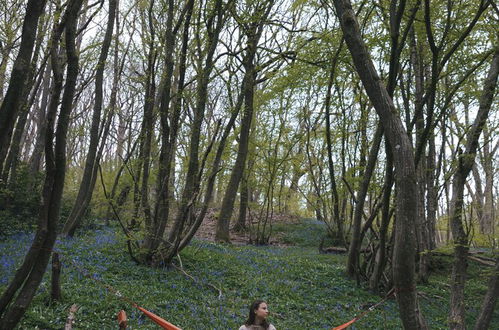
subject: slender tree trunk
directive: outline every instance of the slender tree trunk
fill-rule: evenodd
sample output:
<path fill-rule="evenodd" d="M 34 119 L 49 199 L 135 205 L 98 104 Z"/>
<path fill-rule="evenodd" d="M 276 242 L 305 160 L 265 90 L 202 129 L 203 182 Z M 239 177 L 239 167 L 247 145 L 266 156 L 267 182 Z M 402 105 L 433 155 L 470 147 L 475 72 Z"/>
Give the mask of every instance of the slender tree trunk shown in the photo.
<path fill-rule="evenodd" d="M 240 190 L 240 195 L 239 212 L 237 221 L 234 229 L 240 231 L 244 230 L 247 226 L 246 225 L 247 212 L 248 208 L 249 196 L 248 177 L 248 173 L 244 174 L 241 179 Z"/>
<path fill-rule="evenodd" d="M 43 62 L 37 78 L 36 67 L 40 53 L 41 48 L 45 35 L 46 23 L 45 15 L 41 15 L 32 59 L 27 79 L 23 87 L 22 100 L 19 105 L 19 111 L 17 120 L 10 143 L 10 147 L 3 165 L 3 170 L 0 168 L 2 182 L 7 182 L 11 187 L 15 186 L 17 166 L 18 165 L 20 150 L 22 149 L 23 141 L 22 137 L 26 134 L 25 129 L 30 110 L 34 103 L 38 94 L 39 88 L 43 78 L 43 72 L 47 62 Z"/>
<path fill-rule="evenodd" d="M 373 292 L 379 292 L 380 282 L 387 263 L 388 256 L 387 251 L 388 246 L 387 241 L 388 237 L 387 236 L 391 215 L 390 209 L 391 209 L 390 203 L 392 191 L 394 173 L 393 172 L 393 156 L 389 148 L 385 142 L 386 153 L 387 157 L 385 173 L 385 180 L 382 205 L 381 218 L 381 224 L 379 236 L 379 246 L 377 250 L 374 269 L 371 275 L 369 284 L 370 288 Z"/>
<path fill-rule="evenodd" d="M 186 4 L 186 14 L 184 22 L 184 28 L 182 36 L 182 43 L 178 68 L 178 77 L 176 93 L 174 98 L 170 106 L 170 97 L 173 81 L 173 75 L 174 63 L 172 58 L 177 30 L 180 26 L 181 20 L 176 24 L 176 28 L 173 28 L 174 2 L 170 0 L 169 4 L 166 36 L 167 44 L 165 58 L 166 60 L 164 82 L 162 86 L 160 109 L 161 139 L 162 143 L 160 152 L 158 177 L 157 178 L 157 199 L 151 231 L 148 235 L 145 244 L 149 250 L 149 257 L 156 253 L 156 249 L 160 246 L 166 227 L 169 216 L 170 206 L 172 180 L 173 176 L 172 169 L 174 165 L 175 155 L 175 148 L 177 144 L 177 137 L 180 125 L 186 66 L 188 42 L 189 42 L 189 30 L 194 2 L 189 0 Z M 170 108 L 174 111 L 169 115 Z M 170 123 L 167 122 L 170 117 Z"/>
<path fill-rule="evenodd" d="M 483 149 L 483 161 L 482 165 L 485 173 L 484 199 L 482 216 L 480 217 L 479 222 L 480 233 L 487 235 L 491 235 L 494 237 L 495 226 L 494 222 L 495 216 L 495 210 L 493 189 L 494 185 L 494 166 L 493 161 L 494 157 L 494 153 L 491 149 L 490 142 L 485 142 Z M 487 129 L 485 129 L 484 134 L 486 137 L 485 141 L 492 141 L 489 133 Z"/>
<path fill-rule="evenodd" d="M 46 114 L 47 106 L 49 102 L 49 95 L 50 91 L 53 87 L 51 87 L 51 68 L 49 63 L 45 70 L 44 79 L 42 85 L 42 92 L 40 104 L 38 108 L 36 119 L 37 125 L 37 133 L 35 146 L 31 157 L 30 164 L 30 170 L 32 175 L 36 175 L 40 170 L 40 166 L 42 159 L 44 147 L 45 137 L 47 127 L 46 122 Z"/>
<path fill-rule="evenodd" d="M 109 5 L 107 26 L 97 66 L 95 81 L 95 90 L 94 105 L 90 135 L 90 144 L 86 159 L 84 171 L 78 194 L 70 214 L 64 226 L 63 233 L 69 236 L 73 236 L 77 228 L 78 228 L 91 200 L 95 184 L 99 158 L 98 151 L 99 140 L 104 145 L 106 136 L 99 134 L 99 128 L 101 125 L 101 116 L 103 100 L 103 88 L 105 65 L 107 59 L 112 38 L 116 12 L 118 7 L 117 0 L 109 0 Z"/>
<path fill-rule="evenodd" d="M 179 245 L 179 250 L 184 248 L 190 241 L 198 229 L 202 222 L 206 213 L 213 194 L 216 176 L 220 170 L 221 159 L 226 145 L 227 140 L 233 127 L 242 106 L 243 98 L 242 92 L 239 96 L 234 109 L 221 137 L 219 143 L 208 180 L 203 206 L 201 210 L 197 216 L 195 221 Z"/>
<path fill-rule="evenodd" d="M 428 232 L 425 209 L 425 194 L 427 186 L 426 181 L 427 177 L 426 172 L 426 162 L 419 162 L 416 169 L 417 173 L 418 186 L 419 190 L 418 195 L 418 214 L 415 226 L 418 250 L 418 278 L 420 282 L 427 283 L 429 274 L 429 255 L 427 251 L 429 247 L 428 238 Z M 421 138 L 423 137 L 424 125 L 423 106 L 424 68 L 420 53 L 421 51 L 417 43 L 414 28 L 410 30 L 411 37 L 410 41 L 411 57 L 411 61 L 415 76 L 415 99 L 414 104 L 415 110 L 414 118 L 416 130 L 416 144 L 419 145 L 422 143 Z M 423 149 L 422 154 L 426 153 Z"/>
<path fill-rule="evenodd" d="M 352 235 L 348 252 L 347 269 L 347 273 L 351 278 L 355 277 L 358 271 L 360 248 L 362 242 L 360 241 L 361 223 L 364 212 L 364 207 L 367 194 L 372 175 L 374 171 L 383 134 L 383 128 L 381 123 L 378 123 L 369 155 L 365 170 L 362 176 L 363 177 L 357 197 L 357 203 L 355 206 L 352 228 Z"/>
<path fill-rule="evenodd" d="M 428 152 L 427 165 L 426 180 L 427 190 L 426 203 L 427 207 L 426 222 L 425 227 L 428 232 L 428 247 L 431 251 L 436 248 L 436 226 L 438 203 L 438 191 L 436 185 L 436 170 L 437 172 L 436 162 L 435 137 L 432 135 L 428 144 Z"/>
<path fill-rule="evenodd" d="M 333 59 L 333 63 L 331 67 L 325 101 L 326 132 L 326 136 L 328 159 L 328 164 L 329 176 L 331 184 L 333 211 L 333 220 L 337 227 L 337 233 L 340 245 L 347 246 L 343 226 L 344 221 L 341 217 L 339 205 L 340 201 L 334 171 L 334 164 L 332 150 L 331 125 L 330 110 L 333 84 L 336 68 L 338 58 L 343 45 L 343 39 Z"/>
<path fill-rule="evenodd" d="M 478 112 L 472 127 L 468 134 L 466 146 L 464 152 L 460 152 L 458 160 L 458 168 L 453 180 L 453 192 L 451 204 L 451 211 L 450 220 L 454 244 L 454 259 L 451 280 L 451 296 L 450 303 L 451 309 L 449 315 L 449 324 L 451 329 L 465 329 L 465 315 L 464 290 L 466 278 L 467 264 L 467 259 L 469 248 L 468 235 L 465 230 L 462 218 L 464 203 L 464 190 L 466 179 L 474 164 L 480 136 L 487 119 L 491 107 L 499 73 L 499 47 L 496 49 L 488 75 L 484 83 L 484 88 L 480 99 Z"/>

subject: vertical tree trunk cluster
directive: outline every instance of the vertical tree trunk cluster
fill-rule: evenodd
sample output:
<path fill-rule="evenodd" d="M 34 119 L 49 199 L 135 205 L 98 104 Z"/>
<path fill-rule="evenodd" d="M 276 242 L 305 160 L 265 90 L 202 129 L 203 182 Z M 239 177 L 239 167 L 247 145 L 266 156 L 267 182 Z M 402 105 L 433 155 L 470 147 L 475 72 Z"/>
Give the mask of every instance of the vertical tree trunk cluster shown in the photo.
<path fill-rule="evenodd" d="M 453 178 L 450 222 L 451 226 L 454 244 L 454 259 L 451 277 L 451 308 L 449 318 L 450 327 L 453 329 L 465 329 L 465 315 L 464 290 L 467 273 L 467 258 L 469 250 L 469 234 L 466 230 L 462 220 L 464 204 L 464 191 L 466 180 L 473 167 L 479 143 L 479 138 L 482 132 L 491 109 L 499 72 L 499 47 L 496 46 L 495 52 L 488 75 L 485 81 L 481 97 L 479 101 L 479 109 L 475 119 L 471 128 L 467 135 L 467 141 L 464 151 L 460 151 L 458 158 L 458 168 Z M 492 291 L 496 289 L 491 285 Z M 482 317 L 484 321 L 485 322 L 486 317 Z"/>
<path fill-rule="evenodd" d="M 352 56 L 354 64 L 366 91 L 383 125 L 384 133 L 388 140 L 391 150 L 394 155 L 395 177 L 395 184 L 397 191 L 396 202 L 397 206 L 396 211 L 395 243 L 393 255 L 393 272 L 394 284 L 401 317 L 404 327 L 408 329 L 416 329 L 427 328 L 419 312 L 416 292 L 414 259 L 415 255 L 415 232 L 414 223 L 417 223 L 418 209 L 417 200 L 413 197 L 418 195 L 414 156 L 414 152 L 406 131 L 386 88 L 382 83 L 375 69 L 367 49 L 362 39 L 356 16 L 349 1 L 335 0 L 334 2 L 338 17 L 340 21 L 346 43 Z"/>
<path fill-rule="evenodd" d="M 246 38 L 246 51 L 243 59 L 244 77 L 241 92 L 244 96 L 243 109 L 243 116 L 241 120 L 241 127 L 237 155 L 236 159 L 222 202 L 220 213 L 218 218 L 215 237 L 217 241 L 230 242 L 230 221 L 232 217 L 235 201 L 239 185 L 244 172 L 249 145 L 250 130 L 253 117 L 254 105 L 254 91 L 256 84 L 256 74 L 257 76 L 255 59 L 258 43 L 262 34 L 264 25 L 274 1 L 262 1 L 257 4 L 254 14 L 258 19 L 248 24 L 238 23 L 243 24 Z"/>
<path fill-rule="evenodd" d="M 12 329 L 20 320 L 33 298 L 45 272 L 55 242 L 66 169 L 66 141 L 78 74 L 79 66 L 75 45 L 78 13 L 82 4 L 82 0 L 75 0 L 69 2 L 61 23 L 55 26 L 52 37 L 51 54 L 51 64 L 54 80 L 54 86 L 47 114 L 47 120 L 48 126 L 45 139 L 45 169 L 46 174 L 43 189 L 37 229 L 33 242 L 22 264 L 17 271 L 13 279 L 0 298 L 0 329 Z M 58 56 L 58 46 L 63 31 L 65 32 L 64 37 L 67 62 L 65 85 L 59 110 L 59 99 L 63 86 L 62 68 Z"/>
<path fill-rule="evenodd" d="M 97 149 L 99 144 L 104 145 L 107 135 L 102 119 L 103 97 L 103 87 L 105 67 L 112 39 L 115 18 L 118 6 L 118 0 L 109 0 L 107 26 L 99 57 L 97 64 L 95 80 L 95 91 L 93 112 L 90 133 L 90 140 L 88 152 L 86 158 L 84 170 L 77 197 L 70 214 L 64 226 L 63 233 L 69 236 L 73 236 L 81 221 L 86 211 L 91 200 L 97 176 L 97 171 L 102 151 Z"/>

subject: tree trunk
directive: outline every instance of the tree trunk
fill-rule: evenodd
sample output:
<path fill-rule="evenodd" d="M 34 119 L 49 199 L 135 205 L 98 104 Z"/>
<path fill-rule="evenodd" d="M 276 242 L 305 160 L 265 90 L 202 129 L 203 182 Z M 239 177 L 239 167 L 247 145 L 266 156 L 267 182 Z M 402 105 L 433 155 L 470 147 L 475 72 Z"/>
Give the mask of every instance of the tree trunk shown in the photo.
<path fill-rule="evenodd" d="M 13 126 L 16 120 L 19 107 L 22 103 L 23 92 L 28 75 L 31 68 L 32 54 L 35 42 L 39 18 L 42 13 L 47 0 L 28 0 L 26 7 L 26 13 L 23 25 L 20 48 L 16 59 L 14 63 L 7 91 L 0 107 L 0 168 L 3 168 L 4 161 L 9 147 Z"/>
<path fill-rule="evenodd" d="M 217 241 L 230 242 L 230 222 L 232 215 L 239 184 L 244 171 L 245 164 L 248 150 L 251 125 L 254 108 L 253 100 L 256 75 L 256 70 L 255 57 L 258 43 L 260 39 L 266 19 L 273 5 L 273 1 L 261 2 L 262 8 L 257 8 L 255 15 L 258 15 L 258 21 L 252 23 L 247 31 L 245 31 L 247 38 L 247 49 L 243 60 L 243 64 L 245 71 L 245 76 L 243 79 L 242 93 L 244 94 L 244 106 L 243 117 L 241 121 L 241 127 L 238 150 L 236 159 L 222 203 L 219 217 L 217 223 L 215 237 Z"/>
<path fill-rule="evenodd" d="M 166 253 L 157 256 L 168 265 L 172 260 L 191 238 L 193 234 L 192 230 L 188 230 L 187 236 L 183 236 L 185 225 L 187 221 L 194 225 L 198 223 L 194 214 L 197 200 L 199 194 L 202 169 L 200 171 L 199 153 L 201 130 L 205 115 L 206 106 L 208 95 L 208 86 L 210 79 L 210 75 L 214 67 L 214 53 L 219 41 L 219 35 L 225 19 L 225 9 L 221 0 L 217 0 L 214 5 L 212 13 L 207 20 L 208 39 L 206 49 L 206 57 L 204 63 L 204 67 L 200 69 L 198 76 L 196 99 L 189 143 L 188 166 L 186 177 L 179 208 L 172 227 L 168 237 L 169 246 L 165 246 Z M 192 7 L 190 4 L 187 11 L 192 11 Z M 183 33 L 187 36 L 187 30 Z M 192 225 L 190 229 L 195 228 Z"/>
<path fill-rule="evenodd" d="M 197 216 L 195 221 L 179 245 L 179 250 L 184 248 L 190 241 L 198 229 L 202 222 L 206 213 L 214 191 L 216 176 L 220 169 L 222 155 L 229 135 L 233 127 L 242 106 L 243 98 L 242 92 L 239 96 L 234 109 L 221 137 L 219 143 L 208 180 L 203 206 L 202 206 L 201 210 Z"/>
<path fill-rule="evenodd" d="M 44 15 L 41 15 L 36 41 L 29 71 L 23 90 L 18 110 L 19 112 L 12 138 L 10 141 L 10 146 L 3 165 L 3 169 L 0 168 L 1 175 L 0 177 L 4 182 L 8 182 L 10 187 L 15 186 L 17 166 L 19 159 L 19 154 L 23 144 L 23 135 L 26 135 L 25 128 L 30 110 L 37 97 L 40 85 L 43 79 L 46 62 L 43 62 L 37 76 L 37 71 L 36 67 L 45 35 L 46 24 L 45 23 Z"/>
<path fill-rule="evenodd" d="M 95 89 L 94 106 L 90 134 L 90 144 L 86 159 L 84 171 L 78 194 L 70 214 L 64 226 L 63 233 L 69 236 L 73 236 L 81 221 L 86 211 L 91 200 L 95 184 L 99 158 L 98 151 L 99 139 L 101 144 L 104 144 L 106 136 L 99 134 L 99 129 L 101 125 L 101 116 L 103 100 L 103 86 L 105 66 L 107 59 L 112 38 L 114 25 L 114 21 L 117 9 L 117 0 L 109 0 L 108 18 L 106 30 L 97 66 L 95 81 Z"/>
<path fill-rule="evenodd" d="M 497 258 L 495 268 L 489 280 L 488 289 L 484 298 L 479 316 L 476 321 L 474 326 L 474 330 L 488 329 L 493 315 L 496 302 L 499 295 L 499 258 Z"/>
<path fill-rule="evenodd" d="M 453 194 L 451 204 L 451 211 L 450 220 L 454 244 L 454 259 L 451 280 L 451 296 L 450 303 L 451 309 L 449 315 L 449 325 L 451 329 L 465 329 L 465 315 L 464 292 L 466 277 L 468 249 L 469 250 L 468 234 L 465 231 L 462 218 L 464 203 L 464 190 L 466 179 L 474 164 L 480 135 L 486 122 L 491 107 L 499 73 L 499 46 L 495 51 L 488 75 L 484 83 L 484 88 L 479 103 L 479 109 L 476 117 L 467 137 L 465 151 L 459 154 L 458 159 L 458 168 L 453 180 Z"/>
<path fill-rule="evenodd" d="M 240 192 L 240 197 L 239 212 L 237 221 L 234 229 L 237 230 L 242 231 L 247 228 L 246 221 L 248 208 L 249 196 L 248 177 L 249 173 L 243 174 L 241 179 Z"/>
<path fill-rule="evenodd" d="M 428 238 L 428 230 L 426 226 L 425 199 L 425 194 L 427 186 L 426 181 L 426 162 L 420 161 L 416 166 L 418 185 L 419 190 L 418 195 L 418 215 L 416 218 L 415 229 L 416 231 L 418 259 L 418 280 L 423 283 L 427 283 L 429 275 L 429 255 L 427 251 L 429 247 Z M 410 44 L 411 54 L 411 63 L 414 70 L 415 77 L 414 114 L 414 119 L 416 131 L 416 145 L 422 144 L 423 132 L 425 127 L 424 122 L 423 109 L 424 65 L 421 58 L 421 50 L 418 46 L 413 28 L 410 32 L 411 36 Z M 421 153 L 425 154 L 424 149 Z"/>
<path fill-rule="evenodd" d="M 385 87 L 382 83 L 373 64 L 367 49 L 361 37 L 360 28 L 349 0 L 335 0 L 334 2 L 344 35 L 355 66 L 367 93 L 377 112 L 380 119 L 383 123 L 384 132 L 393 154 L 398 156 L 394 157 L 396 190 L 396 213 L 397 221 L 395 231 L 395 239 L 393 269 L 394 282 L 401 319 L 405 329 L 417 329 L 426 328 L 418 307 L 415 283 L 415 269 L 414 260 L 415 254 L 414 225 L 418 212 L 417 198 L 413 198 L 418 195 L 415 167 L 414 153 L 409 138 L 396 109 Z"/>
<path fill-rule="evenodd" d="M 58 253 L 54 252 L 52 254 L 52 264 L 51 285 L 51 300 L 54 301 L 60 301 L 62 296 L 61 291 L 60 280 L 61 268 L 61 264 Z"/>
<path fill-rule="evenodd" d="M 48 64 L 45 70 L 44 79 L 42 85 L 42 94 L 36 117 L 37 125 L 37 134 L 35 146 L 31 156 L 30 165 L 31 174 L 34 176 L 39 173 L 43 154 L 45 140 L 44 139 L 46 132 L 47 127 L 46 120 L 46 109 L 49 102 L 49 98 L 50 90 L 54 88 L 51 85 L 51 66 L 52 65 Z"/>
<path fill-rule="evenodd" d="M 483 147 L 483 162 L 482 164 L 485 174 L 484 201 L 483 206 L 482 215 L 479 220 L 480 234 L 491 235 L 494 237 L 495 229 L 494 218 L 495 220 L 495 212 L 493 188 L 494 186 L 494 166 L 493 161 L 494 157 L 494 153 L 491 149 L 490 142 L 485 142 L 485 145 Z M 484 134 L 486 137 L 485 141 L 492 141 L 489 133 L 487 129 L 485 129 Z"/>
<path fill-rule="evenodd" d="M 385 142 L 386 153 L 387 157 L 385 173 L 385 180 L 382 205 L 381 218 L 381 224 L 379 238 L 379 244 L 376 255 L 374 268 L 370 278 L 369 286 L 371 291 L 375 292 L 379 292 L 380 282 L 387 263 L 388 256 L 387 252 L 388 246 L 387 241 L 388 237 L 387 236 L 391 215 L 390 208 L 391 210 L 390 204 L 393 182 L 393 156 L 389 148 Z"/>
<path fill-rule="evenodd" d="M 352 235 L 348 252 L 347 269 L 347 273 L 351 278 L 355 277 L 358 272 L 360 250 L 361 244 L 360 237 L 362 217 L 364 213 L 364 206 L 369 186 L 375 167 L 383 134 L 383 128 L 381 123 L 378 124 L 369 155 L 365 170 L 362 176 L 363 178 L 359 190 L 355 207 L 352 228 Z"/>
<path fill-rule="evenodd" d="M 170 97 L 173 81 L 173 71 L 174 67 L 173 56 L 175 41 L 176 30 L 173 26 L 174 7 L 174 2 L 170 0 L 168 10 L 168 20 L 167 20 L 165 60 L 166 60 L 164 82 L 162 85 L 160 109 L 159 107 L 161 130 L 161 147 L 158 167 L 157 186 L 156 190 L 157 198 L 151 231 L 149 232 L 144 245 L 149 249 L 149 256 L 152 256 L 160 245 L 164 234 L 169 216 L 170 206 L 172 179 L 173 175 L 172 170 L 175 158 L 175 148 L 177 144 L 177 137 L 179 129 L 185 78 L 187 49 L 189 38 L 189 30 L 193 7 L 193 1 L 186 2 L 186 12 L 179 63 L 178 64 L 178 79 L 175 97 L 170 106 Z M 180 21 L 175 25 L 180 28 Z M 170 108 L 174 111 L 169 115 Z M 170 124 L 167 122 L 170 117 Z"/>
<path fill-rule="evenodd" d="M 76 24 L 78 12 L 82 4 L 82 0 L 76 0 L 69 3 L 66 12 L 65 38 L 67 61 L 66 83 L 60 109 L 55 136 L 55 145 L 53 145 L 54 136 L 53 130 L 56 120 L 56 116 L 60 92 L 62 88 L 62 75 L 57 57 L 57 46 L 63 27 L 57 27 L 54 34 L 51 54 L 55 83 L 54 94 L 48 114 L 48 128 L 46 138 L 46 174 L 42 197 L 42 203 L 40 208 L 38 226 L 33 242 L 22 264 L 16 273 L 14 278 L 0 299 L 0 309 L 2 313 L 0 321 L 0 329 L 12 329 L 21 319 L 32 300 L 41 282 L 48 263 L 57 234 L 57 226 L 63 190 L 66 164 L 66 139 L 73 102 L 78 71 L 78 58 L 75 50 Z"/>
<path fill-rule="evenodd" d="M 427 247 L 431 250 L 436 249 L 436 226 L 438 203 L 438 190 L 436 186 L 436 176 L 437 167 L 436 160 L 435 139 L 434 135 L 432 135 L 428 144 L 429 148 L 428 147 L 427 169 L 426 176 L 427 194 L 426 203 L 427 207 L 426 220 L 426 224 L 425 226 L 428 232 L 428 240 L 429 246 Z"/>
<path fill-rule="evenodd" d="M 334 170 L 334 164 L 332 150 L 330 107 L 330 103 L 332 95 L 332 90 L 337 61 L 343 45 L 343 40 L 342 40 L 334 57 L 330 72 L 327 91 L 325 101 L 326 136 L 328 160 L 328 168 L 332 194 L 333 214 L 333 221 L 337 226 L 337 235 L 340 243 L 343 247 L 347 245 L 344 232 L 343 225 L 344 221 L 341 216 L 339 206 L 339 197 Z"/>

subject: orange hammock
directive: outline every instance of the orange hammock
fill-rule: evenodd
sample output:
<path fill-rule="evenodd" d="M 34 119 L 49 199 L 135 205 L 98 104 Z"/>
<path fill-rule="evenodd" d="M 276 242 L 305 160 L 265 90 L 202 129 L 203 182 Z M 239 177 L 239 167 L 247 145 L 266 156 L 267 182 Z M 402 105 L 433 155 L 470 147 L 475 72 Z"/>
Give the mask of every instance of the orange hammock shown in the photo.
<path fill-rule="evenodd" d="M 358 320 L 359 318 L 355 317 L 357 318 L 355 318 L 348 322 L 344 324 L 337 327 L 335 327 L 331 330 L 341 330 L 345 329 Z"/>
<path fill-rule="evenodd" d="M 171 330 L 181 330 L 181 329 L 172 324 L 158 316 L 153 313 L 148 311 L 141 307 L 137 306 L 137 308 L 141 311 L 155 323 L 160 326 L 164 329 Z"/>
<path fill-rule="evenodd" d="M 149 318 L 155 323 L 160 326 L 164 329 L 169 330 L 181 330 L 181 329 L 169 322 L 139 306 L 134 306 L 137 308 L 145 315 Z M 121 330 L 122 329 L 126 329 L 127 325 L 127 319 L 126 314 L 124 310 L 121 310 L 118 314 L 118 322 Z"/>
<path fill-rule="evenodd" d="M 348 328 L 350 325 L 359 320 L 367 314 L 383 303 L 396 291 L 393 287 L 382 300 L 375 304 L 370 307 L 365 311 L 358 316 L 347 322 L 337 327 L 333 327 L 332 330 L 342 330 Z"/>

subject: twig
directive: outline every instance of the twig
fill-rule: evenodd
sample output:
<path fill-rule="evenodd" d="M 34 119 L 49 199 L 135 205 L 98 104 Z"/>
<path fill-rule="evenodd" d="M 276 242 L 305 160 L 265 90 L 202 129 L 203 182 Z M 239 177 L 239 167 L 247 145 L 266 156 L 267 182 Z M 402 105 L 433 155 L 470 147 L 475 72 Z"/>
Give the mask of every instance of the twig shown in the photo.
<path fill-rule="evenodd" d="M 199 283 L 199 281 L 189 274 L 183 269 L 182 268 L 175 265 L 173 265 L 173 267 L 180 271 L 186 276 L 188 277 L 196 283 Z M 219 299 L 221 299 L 222 295 L 222 290 L 213 285 L 209 283 L 203 283 L 206 285 L 211 287 L 217 291 L 219 293 L 218 298 Z"/>
<path fill-rule="evenodd" d="M 183 266 L 181 258 L 179 254 L 177 252 L 177 257 L 179 261 L 180 265 L 180 269 L 181 267 L 183 270 Z"/>

